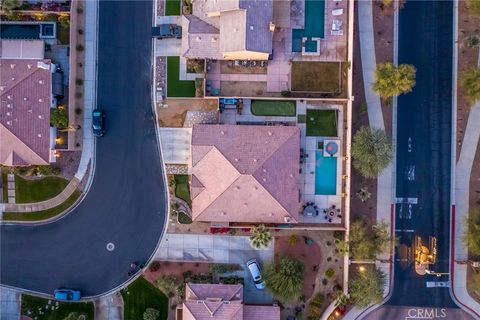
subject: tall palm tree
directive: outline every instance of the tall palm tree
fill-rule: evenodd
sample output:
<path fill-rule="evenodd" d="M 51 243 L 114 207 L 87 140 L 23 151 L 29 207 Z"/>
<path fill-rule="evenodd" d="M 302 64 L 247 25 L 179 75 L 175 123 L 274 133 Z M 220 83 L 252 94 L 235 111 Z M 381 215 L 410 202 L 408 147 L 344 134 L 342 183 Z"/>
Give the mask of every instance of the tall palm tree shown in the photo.
<path fill-rule="evenodd" d="M 386 168 L 392 159 L 392 149 L 388 138 L 384 130 L 376 128 L 362 127 L 355 134 L 353 140 L 352 149 L 353 165 L 365 178 L 374 178 Z"/>
<path fill-rule="evenodd" d="M 273 238 L 273 237 L 270 230 L 265 227 L 266 226 L 262 224 L 255 227 L 251 229 L 250 241 L 253 248 L 258 249 L 265 247 L 268 247 Z"/>

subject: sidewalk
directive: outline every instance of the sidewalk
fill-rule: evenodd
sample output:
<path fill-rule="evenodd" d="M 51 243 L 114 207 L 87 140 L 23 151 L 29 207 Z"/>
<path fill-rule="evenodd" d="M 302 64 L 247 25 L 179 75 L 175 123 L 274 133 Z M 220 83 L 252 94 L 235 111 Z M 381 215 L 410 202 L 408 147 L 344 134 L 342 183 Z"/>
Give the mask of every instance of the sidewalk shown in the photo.
<path fill-rule="evenodd" d="M 97 41 L 97 25 L 98 15 L 97 10 L 98 8 L 97 1 L 85 1 L 85 17 L 86 21 L 85 36 L 85 49 L 84 104 L 84 119 L 83 128 L 88 128 L 88 130 L 84 130 L 83 139 L 83 148 L 80 163 L 74 178 L 69 183 L 65 189 L 60 194 L 53 198 L 42 202 L 25 204 L 0 204 L 0 212 L 32 212 L 45 210 L 56 207 L 67 200 L 77 188 L 81 181 L 85 176 L 89 167 L 90 161 L 92 159 L 87 186 L 88 190 L 89 183 L 94 174 L 95 152 L 95 141 L 90 129 L 92 120 L 91 115 L 96 103 L 96 73 L 97 63 L 96 59 Z"/>
<path fill-rule="evenodd" d="M 124 303 L 120 292 L 116 292 L 106 296 L 104 296 L 94 301 L 95 309 L 95 315 L 94 320 L 123 320 L 124 312 Z"/>
<path fill-rule="evenodd" d="M 0 319 L 5 320 L 16 320 L 20 319 L 21 296 L 19 292 L 6 287 L 0 286 Z"/>

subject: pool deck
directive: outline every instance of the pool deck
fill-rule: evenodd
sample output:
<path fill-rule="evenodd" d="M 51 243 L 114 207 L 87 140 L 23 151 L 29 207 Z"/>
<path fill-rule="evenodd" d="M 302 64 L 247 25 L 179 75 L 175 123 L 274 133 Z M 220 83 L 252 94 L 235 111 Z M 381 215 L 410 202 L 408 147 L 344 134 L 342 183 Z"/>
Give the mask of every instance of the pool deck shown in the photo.
<path fill-rule="evenodd" d="M 322 137 L 306 136 L 306 123 L 298 123 L 301 130 L 301 146 L 308 155 L 305 159 L 302 165 L 302 170 L 300 186 L 302 203 L 313 202 L 320 208 L 320 215 L 311 217 L 302 215 L 299 216 L 300 223 L 306 223 L 323 224 L 326 222 L 322 213 L 323 210 L 335 204 L 337 208 L 342 208 L 342 163 L 343 151 L 341 146 L 339 149 L 339 154 L 337 160 L 336 195 L 315 195 L 315 188 L 316 160 L 316 154 L 318 142 L 327 140 L 331 137 Z M 338 119 L 343 119 L 343 108 L 339 106 L 328 105 L 322 106 L 303 105 L 306 114 L 306 109 L 331 110 L 338 110 L 339 114 Z M 337 139 L 343 142 L 343 121 L 338 121 L 337 128 L 338 135 Z M 342 219 L 338 218 L 334 218 L 330 224 L 342 224 Z M 297 105 L 297 115 L 302 107 Z"/>

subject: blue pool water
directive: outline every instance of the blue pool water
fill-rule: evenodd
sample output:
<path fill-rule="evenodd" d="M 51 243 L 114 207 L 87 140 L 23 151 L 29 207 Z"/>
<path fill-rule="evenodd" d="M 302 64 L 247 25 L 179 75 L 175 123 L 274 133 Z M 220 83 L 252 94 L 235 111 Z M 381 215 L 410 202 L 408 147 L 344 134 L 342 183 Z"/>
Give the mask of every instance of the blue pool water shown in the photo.
<path fill-rule="evenodd" d="M 305 18 L 304 29 L 292 29 L 292 52 L 301 52 L 302 46 L 302 38 L 306 37 L 310 39 L 313 37 L 324 38 L 324 31 L 325 9 L 325 0 L 305 0 Z"/>
<path fill-rule="evenodd" d="M 316 151 L 316 159 L 315 182 L 315 194 L 322 195 L 335 195 L 336 193 L 337 162 L 337 157 L 329 157 L 325 158 L 322 151 Z"/>

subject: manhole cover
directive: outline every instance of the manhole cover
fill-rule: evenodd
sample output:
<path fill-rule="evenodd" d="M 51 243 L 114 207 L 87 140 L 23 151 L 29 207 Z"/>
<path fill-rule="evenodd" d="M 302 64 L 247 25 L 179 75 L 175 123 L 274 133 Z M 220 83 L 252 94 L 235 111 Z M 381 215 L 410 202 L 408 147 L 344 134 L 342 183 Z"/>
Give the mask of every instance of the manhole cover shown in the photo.
<path fill-rule="evenodd" d="M 113 251 L 115 249 L 115 245 L 112 243 L 108 243 L 106 247 L 107 250 L 109 251 Z"/>

